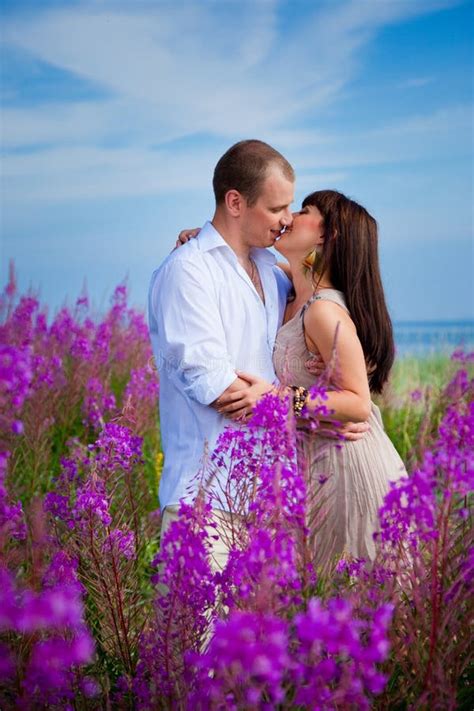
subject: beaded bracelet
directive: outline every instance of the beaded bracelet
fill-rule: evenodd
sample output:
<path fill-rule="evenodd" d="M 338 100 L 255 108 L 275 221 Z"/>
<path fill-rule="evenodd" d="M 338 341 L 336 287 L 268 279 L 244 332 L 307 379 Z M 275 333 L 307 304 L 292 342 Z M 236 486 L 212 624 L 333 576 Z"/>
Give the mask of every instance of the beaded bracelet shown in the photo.
<path fill-rule="evenodd" d="M 294 394 L 293 397 L 293 411 L 296 417 L 300 416 L 307 399 L 308 395 L 308 390 L 302 386 L 298 386 L 292 385 L 291 388 Z"/>

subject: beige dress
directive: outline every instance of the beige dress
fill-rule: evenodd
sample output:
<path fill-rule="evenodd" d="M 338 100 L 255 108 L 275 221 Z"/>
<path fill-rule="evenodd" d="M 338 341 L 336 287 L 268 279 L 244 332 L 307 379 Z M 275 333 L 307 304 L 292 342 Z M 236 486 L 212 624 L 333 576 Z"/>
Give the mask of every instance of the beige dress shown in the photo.
<path fill-rule="evenodd" d="M 308 522 L 316 565 L 326 568 L 340 555 L 374 560 L 375 548 L 373 534 L 378 528 L 378 510 L 389 487 L 389 482 L 406 475 L 404 464 L 384 430 L 379 408 L 373 403 L 369 420 L 370 430 L 360 441 L 339 441 L 319 435 L 313 431 L 301 431 L 298 436 L 299 458 L 306 471 L 310 514 Z M 305 363 L 313 354 L 307 349 L 303 327 L 303 316 L 307 306 L 315 300 L 324 299 L 337 303 L 347 312 L 343 294 L 337 290 L 327 289 L 314 295 L 301 310 L 278 331 L 273 357 L 276 374 L 282 384 L 303 386 L 309 389 L 315 382 L 315 377 L 306 370 Z M 320 478 L 327 480 L 321 485 Z"/>

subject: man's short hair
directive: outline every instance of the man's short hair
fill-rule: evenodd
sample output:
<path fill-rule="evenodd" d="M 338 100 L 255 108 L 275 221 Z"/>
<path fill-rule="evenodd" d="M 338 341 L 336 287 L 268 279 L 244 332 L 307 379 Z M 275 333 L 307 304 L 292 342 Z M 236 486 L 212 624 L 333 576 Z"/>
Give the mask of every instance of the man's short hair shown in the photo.
<path fill-rule="evenodd" d="M 246 198 L 248 206 L 254 206 L 261 192 L 269 167 L 277 166 L 285 177 L 291 181 L 295 180 L 294 170 L 288 161 L 276 150 L 264 142 L 254 139 L 239 142 L 230 147 L 219 160 L 214 170 L 213 183 L 216 205 L 221 204 L 224 200 L 226 193 L 232 189 L 236 190 Z"/>

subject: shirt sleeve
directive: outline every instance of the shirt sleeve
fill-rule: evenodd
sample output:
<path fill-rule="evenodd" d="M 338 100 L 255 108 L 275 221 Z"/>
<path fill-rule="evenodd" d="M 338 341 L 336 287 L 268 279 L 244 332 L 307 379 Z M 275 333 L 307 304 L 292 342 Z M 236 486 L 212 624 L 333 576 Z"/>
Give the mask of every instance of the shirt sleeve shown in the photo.
<path fill-rule="evenodd" d="M 293 285 L 291 281 L 284 272 L 278 265 L 274 265 L 273 272 L 276 279 L 278 292 L 278 296 L 279 318 L 278 323 L 280 327 L 283 322 L 287 302 L 288 296 L 292 289 Z"/>
<path fill-rule="evenodd" d="M 230 356 L 227 351 L 225 332 L 218 306 L 218 299 L 207 269 L 186 261 L 174 260 L 155 273 L 150 289 L 149 316 L 153 347 L 159 373 L 165 369 L 169 378 L 192 399 L 204 405 L 208 405 L 221 395 L 237 376 Z"/>

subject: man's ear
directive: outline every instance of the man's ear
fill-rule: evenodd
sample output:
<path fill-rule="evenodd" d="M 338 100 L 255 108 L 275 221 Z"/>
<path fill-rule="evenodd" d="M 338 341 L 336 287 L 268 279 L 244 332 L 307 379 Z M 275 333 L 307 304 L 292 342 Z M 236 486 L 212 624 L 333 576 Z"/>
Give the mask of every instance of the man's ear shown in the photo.
<path fill-rule="evenodd" d="M 238 217 L 241 215 L 242 211 L 245 201 L 245 199 L 240 192 L 234 189 L 230 189 L 225 195 L 225 204 L 228 212 L 234 217 Z"/>

